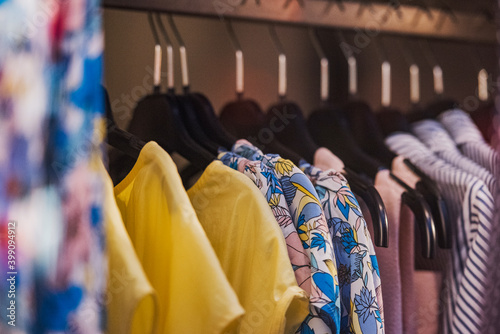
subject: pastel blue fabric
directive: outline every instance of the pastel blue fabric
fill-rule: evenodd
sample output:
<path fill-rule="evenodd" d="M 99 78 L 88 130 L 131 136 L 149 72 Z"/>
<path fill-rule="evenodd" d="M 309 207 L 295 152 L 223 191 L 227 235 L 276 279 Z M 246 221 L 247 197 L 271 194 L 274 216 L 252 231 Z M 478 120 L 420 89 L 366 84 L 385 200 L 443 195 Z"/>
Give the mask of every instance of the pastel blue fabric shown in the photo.
<path fill-rule="evenodd" d="M 367 225 L 357 201 L 349 186 L 348 182 L 342 174 L 333 170 L 323 171 L 303 161 L 299 166 L 312 182 L 317 192 L 327 220 L 330 233 L 333 243 L 335 256 L 338 267 L 339 286 L 341 298 L 341 333 L 384 333 L 383 304 L 380 274 L 374 247 Z"/>
<path fill-rule="evenodd" d="M 284 196 L 303 247 L 310 259 L 311 267 L 311 280 L 310 313 L 299 329 L 299 333 L 340 333 L 340 298 L 337 271 L 337 265 L 326 219 L 317 193 L 313 185 L 304 173 L 290 161 L 282 158 L 278 155 L 270 154 L 265 155 L 258 149 L 245 140 L 238 140 L 234 146 L 232 152 L 250 160 L 260 161 L 269 168 L 273 169 L 282 186 Z"/>

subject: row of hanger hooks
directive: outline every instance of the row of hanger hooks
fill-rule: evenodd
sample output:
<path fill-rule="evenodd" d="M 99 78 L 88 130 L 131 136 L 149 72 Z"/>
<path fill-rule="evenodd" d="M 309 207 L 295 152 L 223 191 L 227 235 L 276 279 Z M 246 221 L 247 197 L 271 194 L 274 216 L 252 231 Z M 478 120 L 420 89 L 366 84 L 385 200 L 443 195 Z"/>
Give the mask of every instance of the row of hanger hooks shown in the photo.
<path fill-rule="evenodd" d="M 167 90 L 174 91 L 174 50 L 172 41 L 163 23 L 161 14 L 157 12 L 148 12 L 148 19 L 155 44 L 154 71 L 154 83 L 155 91 L 159 91 L 161 80 L 160 76 L 161 72 L 162 51 L 157 26 L 166 44 L 167 58 Z M 408 66 L 410 79 L 410 102 L 417 105 L 420 101 L 420 69 L 406 40 L 396 39 L 396 44 Z M 382 36 L 372 40 L 381 64 L 381 106 L 388 107 L 391 103 L 391 66 L 383 44 Z M 329 101 L 329 61 L 322 46 L 315 28 L 310 27 L 308 31 L 311 44 L 319 58 L 320 68 L 320 91 L 321 101 L 325 102 Z M 278 95 L 281 101 L 286 98 L 287 90 L 287 56 L 276 30 L 275 24 L 268 24 L 269 34 L 278 55 Z M 225 20 L 225 28 L 235 52 L 236 76 L 236 93 L 238 98 L 242 98 L 244 91 L 244 59 L 243 50 L 236 34 L 231 20 Z M 427 39 L 420 38 L 418 41 L 419 47 L 428 65 L 432 69 L 434 94 L 442 97 L 444 89 L 443 71 Z M 186 93 L 190 88 L 186 46 L 174 20 L 170 13 L 167 17 L 167 21 L 179 47 L 179 52 L 181 68 L 182 86 Z M 484 101 L 488 99 L 488 72 L 482 66 L 478 49 L 470 45 L 469 50 L 476 68 L 479 68 L 478 77 L 478 90 L 479 98 Z M 344 52 L 348 68 L 348 91 L 351 98 L 358 95 L 358 79 L 357 60 L 354 54 Z M 337 30 L 340 43 L 348 44 L 342 30 Z"/>

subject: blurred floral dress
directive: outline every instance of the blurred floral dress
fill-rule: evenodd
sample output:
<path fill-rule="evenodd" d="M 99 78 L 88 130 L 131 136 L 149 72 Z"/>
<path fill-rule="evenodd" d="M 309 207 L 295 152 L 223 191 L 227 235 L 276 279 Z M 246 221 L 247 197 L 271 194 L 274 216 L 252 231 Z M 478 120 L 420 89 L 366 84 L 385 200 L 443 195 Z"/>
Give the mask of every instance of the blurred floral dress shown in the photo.
<path fill-rule="evenodd" d="M 341 300 L 341 333 L 372 334 L 380 334 L 385 332 L 383 313 L 383 304 L 380 275 L 377 259 L 371 237 L 357 201 L 349 186 L 347 181 L 343 175 L 333 170 L 323 171 L 307 163 L 301 163 L 300 167 L 313 183 L 318 194 L 325 213 L 334 247 L 334 252 L 337 261 Z"/>
<path fill-rule="evenodd" d="M 14 320 L 2 314 L 0 322 L 0 333 L 12 332 L 21 333 L 101 333 L 104 329 L 105 290 L 107 267 L 102 221 L 102 183 L 97 168 L 100 155 L 100 144 L 103 133 L 95 130 L 100 127 L 103 102 L 100 89 L 103 40 L 99 0 L 53 1 L 17 0 L 0 0 L 0 254 L 0 308 L 4 310 L 15 302 Z M 9 297 L 6 292 L 13 289 L 4 276 L 15 277 L 15 296 Z M 8 258 L 7 248 L 15 244 L 15 259 Z"/>
<path fill-rule="evenodd" d="M 265 155 L 257 148 L 245 140 L 238 140 L 231 151 L 250 160 L 260 161 L 266 166 L 274 170 L 282 186 L 284 196 L 291 213 L 292 220 L 298 233 L 303 247 L 310 258 L 311 266 L 311 278 L 310 313 L 299 329 L 299 333 L 340 333 L 340 304 L 339 287 L 337 275 L 337 265 L 333 251 L 333 247 L 327 223 L 320 202 L 318 195 L 312 184 L 305 174 L 290 161 L 282 158 L 278 155 L 270 154 Z"/>

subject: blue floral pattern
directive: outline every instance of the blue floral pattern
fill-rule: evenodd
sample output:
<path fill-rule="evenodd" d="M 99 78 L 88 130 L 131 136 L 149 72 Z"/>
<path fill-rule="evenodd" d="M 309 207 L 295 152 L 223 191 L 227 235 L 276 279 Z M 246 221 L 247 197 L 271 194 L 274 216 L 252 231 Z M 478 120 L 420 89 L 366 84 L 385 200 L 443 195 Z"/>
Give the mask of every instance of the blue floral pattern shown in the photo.
<path fill-rule="evenodd" d="M 327 220 L 331 238 L 334 248 L 334 252 L 339 269 L 339 280 L 341 299 L 341 332 L 361 334 L 372 333 L 384 334 L 383 304 L 379 269 L 371 237 L 357 201 L 352 192 L 345 177 L 341 174 L 333 170 L 323 171 L 306 163 L 301 163 L 300 167 L 313 183 L 319 196 Z"/>
<path fill-rule="evenodd" d="M 333 252 L 333 245 L 329 233 L 329 229 L 320 202 L 319 197 L 314 187 L 305 174 L 290 161 L 282 158 L 278 155 L 268 154 L 264 155 L 259 149 L 253 146 L 247 140 L 240 140 L 233 146 L 233 152 L 248 159 L 261 162 L 265 166 L 275 171 L 278 178 L 282 185 L 283 193 L 290 211 L 293 222 L 297 230 L 304 249 L 310 258 L 312 282 L 311 281 L 310 313 L 299 329 L 299 333 L 340 333 L 340 301 L 336 259 Z"/>
<path fill-rule="evenodd" d="M 251 161 L 236 154 L 231 152 L 221 152 L 218 157 L 225 165 L 237 170 L 241 172 L 252 180 L 265 197 L 281 229 L 286 241 L 288 253 L 299 286 L 309 294 L 311 293 L 311 277 L 310 262 L 309 258 L 306 254 L 292 220 L 289 209 L 286 203 L 281 184 L 273 169 L 265 165 L 260 161 Z"/>

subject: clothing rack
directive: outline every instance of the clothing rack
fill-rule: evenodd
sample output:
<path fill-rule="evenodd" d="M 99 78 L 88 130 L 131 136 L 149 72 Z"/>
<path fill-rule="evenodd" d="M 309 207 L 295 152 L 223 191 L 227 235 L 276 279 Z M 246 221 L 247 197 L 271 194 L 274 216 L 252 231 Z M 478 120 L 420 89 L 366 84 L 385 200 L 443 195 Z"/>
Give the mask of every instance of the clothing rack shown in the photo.
<path fill-rule="evenodd" d="M 492 15 L 486 10 L 457 10 L 447 7 L 428 7 L 420 1 L 412 1 L 409 5 L 401 4 L 399 0 L 392 0 L 383 2 L 327 0 L 216 0 L 212 1 L 198 0 L 103 0 L 103 7 L 141 11 L 152 11 L 183 15 L 216 18 L 222 20 L 226 19 L 323 28 L 347 29 L 359 31 L 369 36 L 381 32 L 389 34 L 457 41 L 491 44 L 496 43 L 496 26 Z"/>

